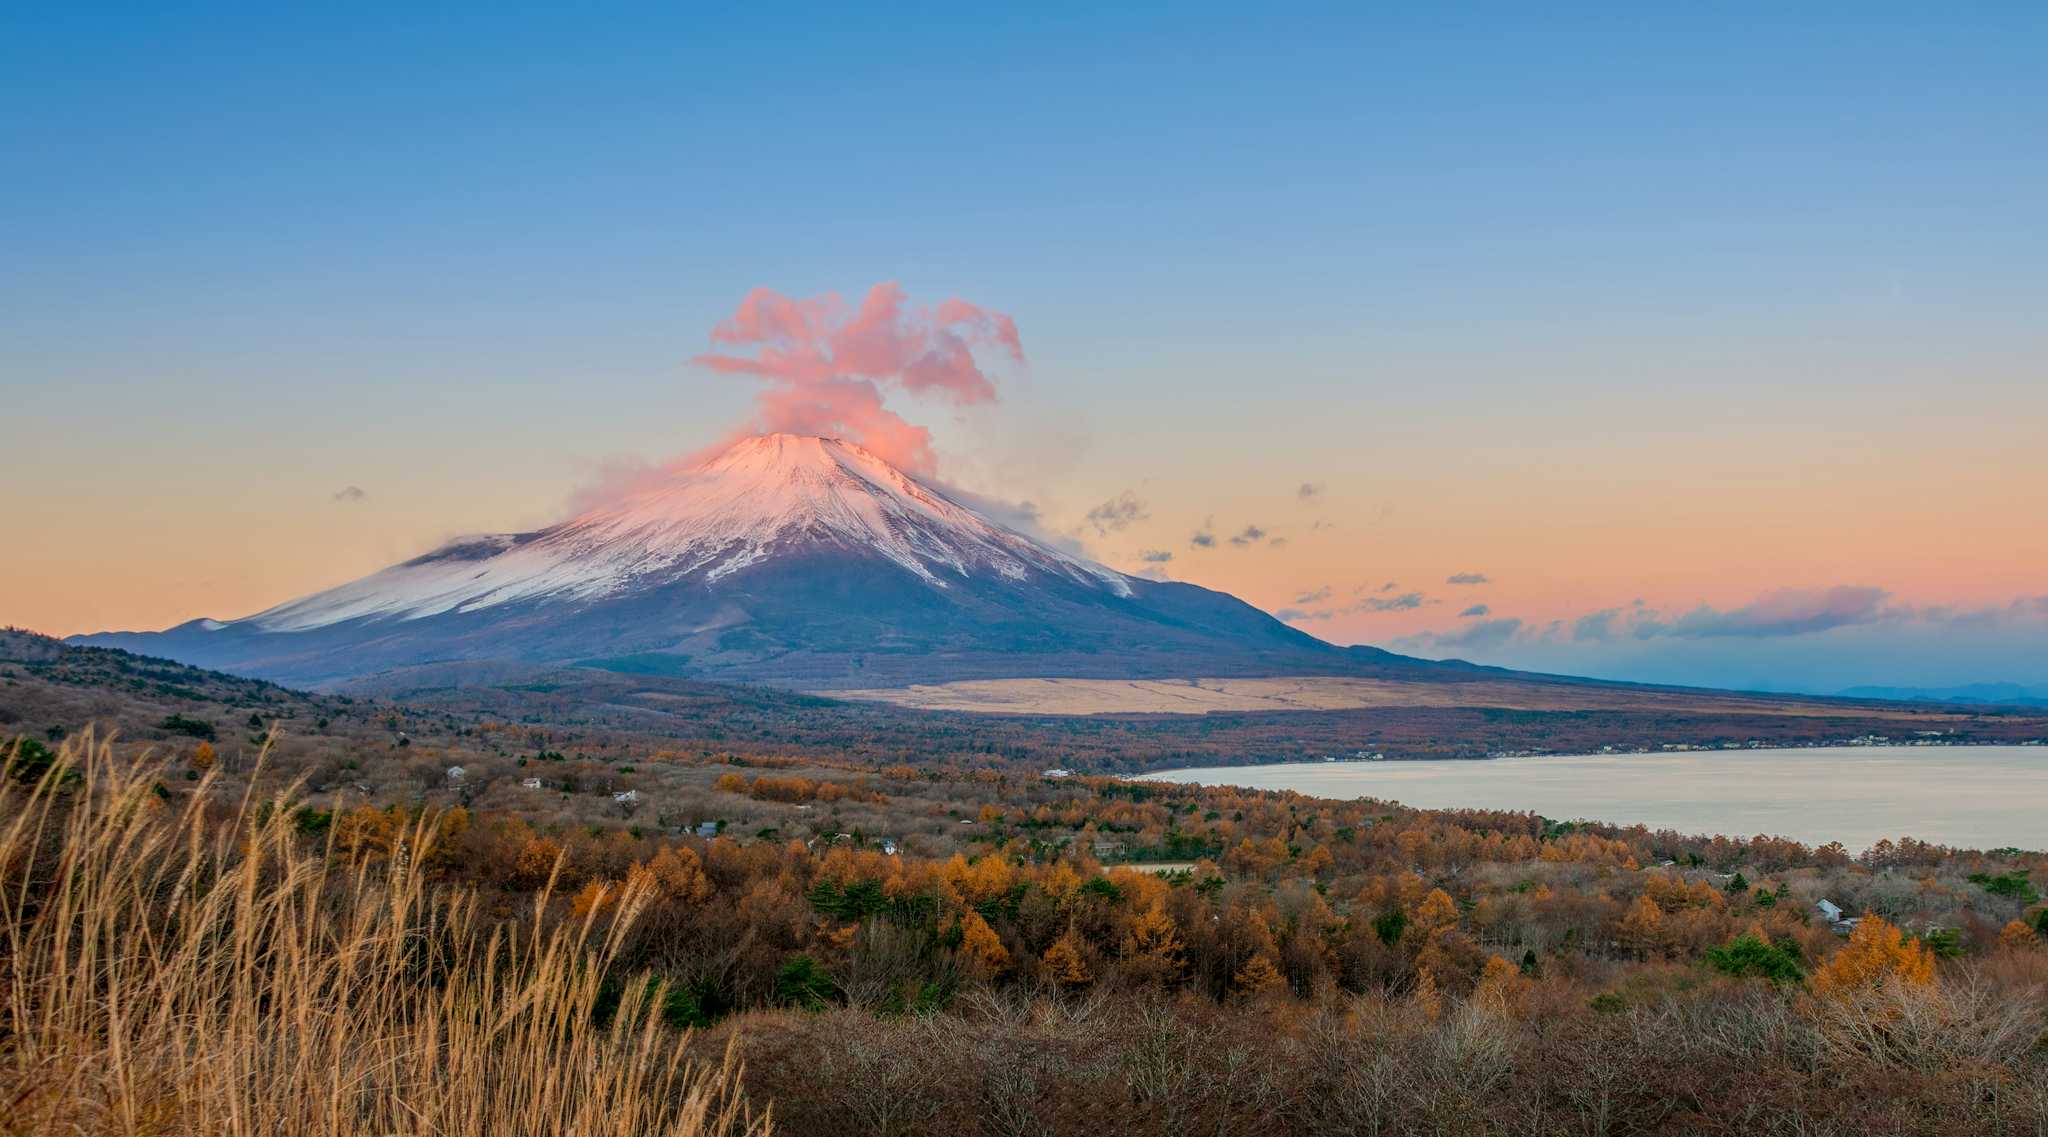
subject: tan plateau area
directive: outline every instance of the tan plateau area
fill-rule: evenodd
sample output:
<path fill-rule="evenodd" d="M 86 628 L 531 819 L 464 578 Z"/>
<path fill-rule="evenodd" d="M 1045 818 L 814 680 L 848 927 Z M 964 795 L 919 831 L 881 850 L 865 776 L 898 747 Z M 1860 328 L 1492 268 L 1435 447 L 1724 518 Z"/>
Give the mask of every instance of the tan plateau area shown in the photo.
<path fill-rule="evenodd" d="M 1221 712 L 1326 711 L 1407 707 L 1479 707 L 1536 711 L 1617 710 L 1884 718 L 1895 712 L 1898 717 L 1937 722 L 1953 716 L 1918 711 L 1773 697 L 1653 690 L 1542 682 L 1486 681 L 1454 683 L 1343 677 L 1244 678 L 1107 680 L 1062 678 L 975 680 L 894 688 L 829 692 L 830 697 L 884 702 L 923 709 L 971 712 L 1046 715 L 1148 714 L 1203 714 Z"/>

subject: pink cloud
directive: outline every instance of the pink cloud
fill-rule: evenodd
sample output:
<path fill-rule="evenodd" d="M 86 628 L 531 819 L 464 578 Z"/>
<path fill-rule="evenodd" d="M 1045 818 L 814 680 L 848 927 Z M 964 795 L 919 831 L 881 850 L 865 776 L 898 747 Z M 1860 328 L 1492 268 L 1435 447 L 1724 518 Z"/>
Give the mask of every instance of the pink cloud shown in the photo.
<path fill-rule="evenodd" d="M 1806 634 L 1846 626 L 1875 622 L 1886 617 L 1884 603 L 1891 593 L 1876 587 L 1836 586 L 1824 588 L 1782 588 L 1763 594 L 1745 606 L 1722 612 L 1704 604 L 1667 625 L 1648 622 L 1637 627 L 1636 635 L 1643 637 L 1646 631 L 1696 638 L 1729 636 L 1766 637 Z"/>
<path fill-rule="evenodd" d="M 935 462 L 929 432 L 886 407 L 885 394 L 892 389 L 965 406 L 997 402 L 995 383 L 981 366 L 977 351 L 996 350 L 1021 364 L 1025 358 L 1013 319 L 956 297 L 928 309 L 909 306 L 904 290 L 892 281 L 875 285 L 852 310 L 835 294 L 796 300 L 766 288 L 756 288 L 710 333 L 713 343 L 735 351 L 699 354 L 692 361 L 721 373 L 747 375 L 765 381 L 749 430 L 844 436 L 917 473 L 932 474 Z"/>

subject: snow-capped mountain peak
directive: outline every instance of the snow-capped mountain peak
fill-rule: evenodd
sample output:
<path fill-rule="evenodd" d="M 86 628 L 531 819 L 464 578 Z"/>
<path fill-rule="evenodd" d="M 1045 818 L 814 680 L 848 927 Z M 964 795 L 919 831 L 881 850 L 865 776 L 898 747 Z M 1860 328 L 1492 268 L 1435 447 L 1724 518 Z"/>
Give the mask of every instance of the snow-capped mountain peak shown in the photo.
<path fill-rule="evenodd" d="M 1128 598 L 1132 585 L 1123 575 L 1003 527 L 850 441 L 788 434 L 749 437 L 697 463 L 671 470 L 651 485 L 539 532 L 468 537 L 363 579 L 262 612 L 244 622 L 263 632 L 304 631 L 364 618 L 408 620 L 524 602 L 589 602 L 676 584 L 714 585 L 778 557 L 821 552 L 881 557 L 935 589 L 981 575 L 1021 582 L 1038 575 Z"/>

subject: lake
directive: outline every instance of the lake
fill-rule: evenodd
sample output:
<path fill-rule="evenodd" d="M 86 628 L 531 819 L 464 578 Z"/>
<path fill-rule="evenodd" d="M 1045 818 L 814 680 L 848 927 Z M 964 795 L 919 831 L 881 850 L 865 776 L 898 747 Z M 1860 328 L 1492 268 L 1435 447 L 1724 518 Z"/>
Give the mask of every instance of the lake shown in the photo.
<path fill-rule="evenodd" d="M 1406 761 L 1311 763 L 1173 770 L 1146 776 L 1167 781 L 1291 790 L 1323 798 L 1381 798 L 1420 808 L 1483 808 L 1535 812 L 1556 820 L 1594 820 L 1703 834 L 1783 836 L 1815 845 L 1838 840 L 1854 854 L 1882 839 L 1906 836 L 1959 847 L 2048 849 L 2048 746 L 1873 747 L 1523 757 L 1473 761 Z"/>

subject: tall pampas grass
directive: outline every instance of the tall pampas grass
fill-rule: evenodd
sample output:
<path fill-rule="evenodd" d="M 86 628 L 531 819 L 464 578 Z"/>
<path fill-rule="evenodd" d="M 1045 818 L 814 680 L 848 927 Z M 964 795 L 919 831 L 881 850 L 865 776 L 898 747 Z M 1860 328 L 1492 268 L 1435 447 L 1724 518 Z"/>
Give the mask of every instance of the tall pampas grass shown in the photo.
<path fill-rule="evenodd" d="M 708 1063 L 692 1059 L 689 1039 L 658 1021 L 658 987 L 609 974 L 622 933 L 649 896 L 645 878 L 624 885 L 609 923 L 543 921 L 544 897 L 513 926 L 487 926 L 470 891 L 432 887 L 417 868 L 434 853 L 434 823 L 414 823 L 390 859 L 373 863 L 307 844 L 286 797 L 226 799 L 211 775 L 178 805 L 163 789 L 164 761 L 118 759 L 108 742 L 87 736 L 63 746 L 53 767 L 31 779 L 10 756 L 0 800 L 0 1133 L 219 1137 L 428 1134 L 444 1137 L 607 1134 L 763 1137 L 770 1127 L 743 1102 L 733 1050 Z"/>

